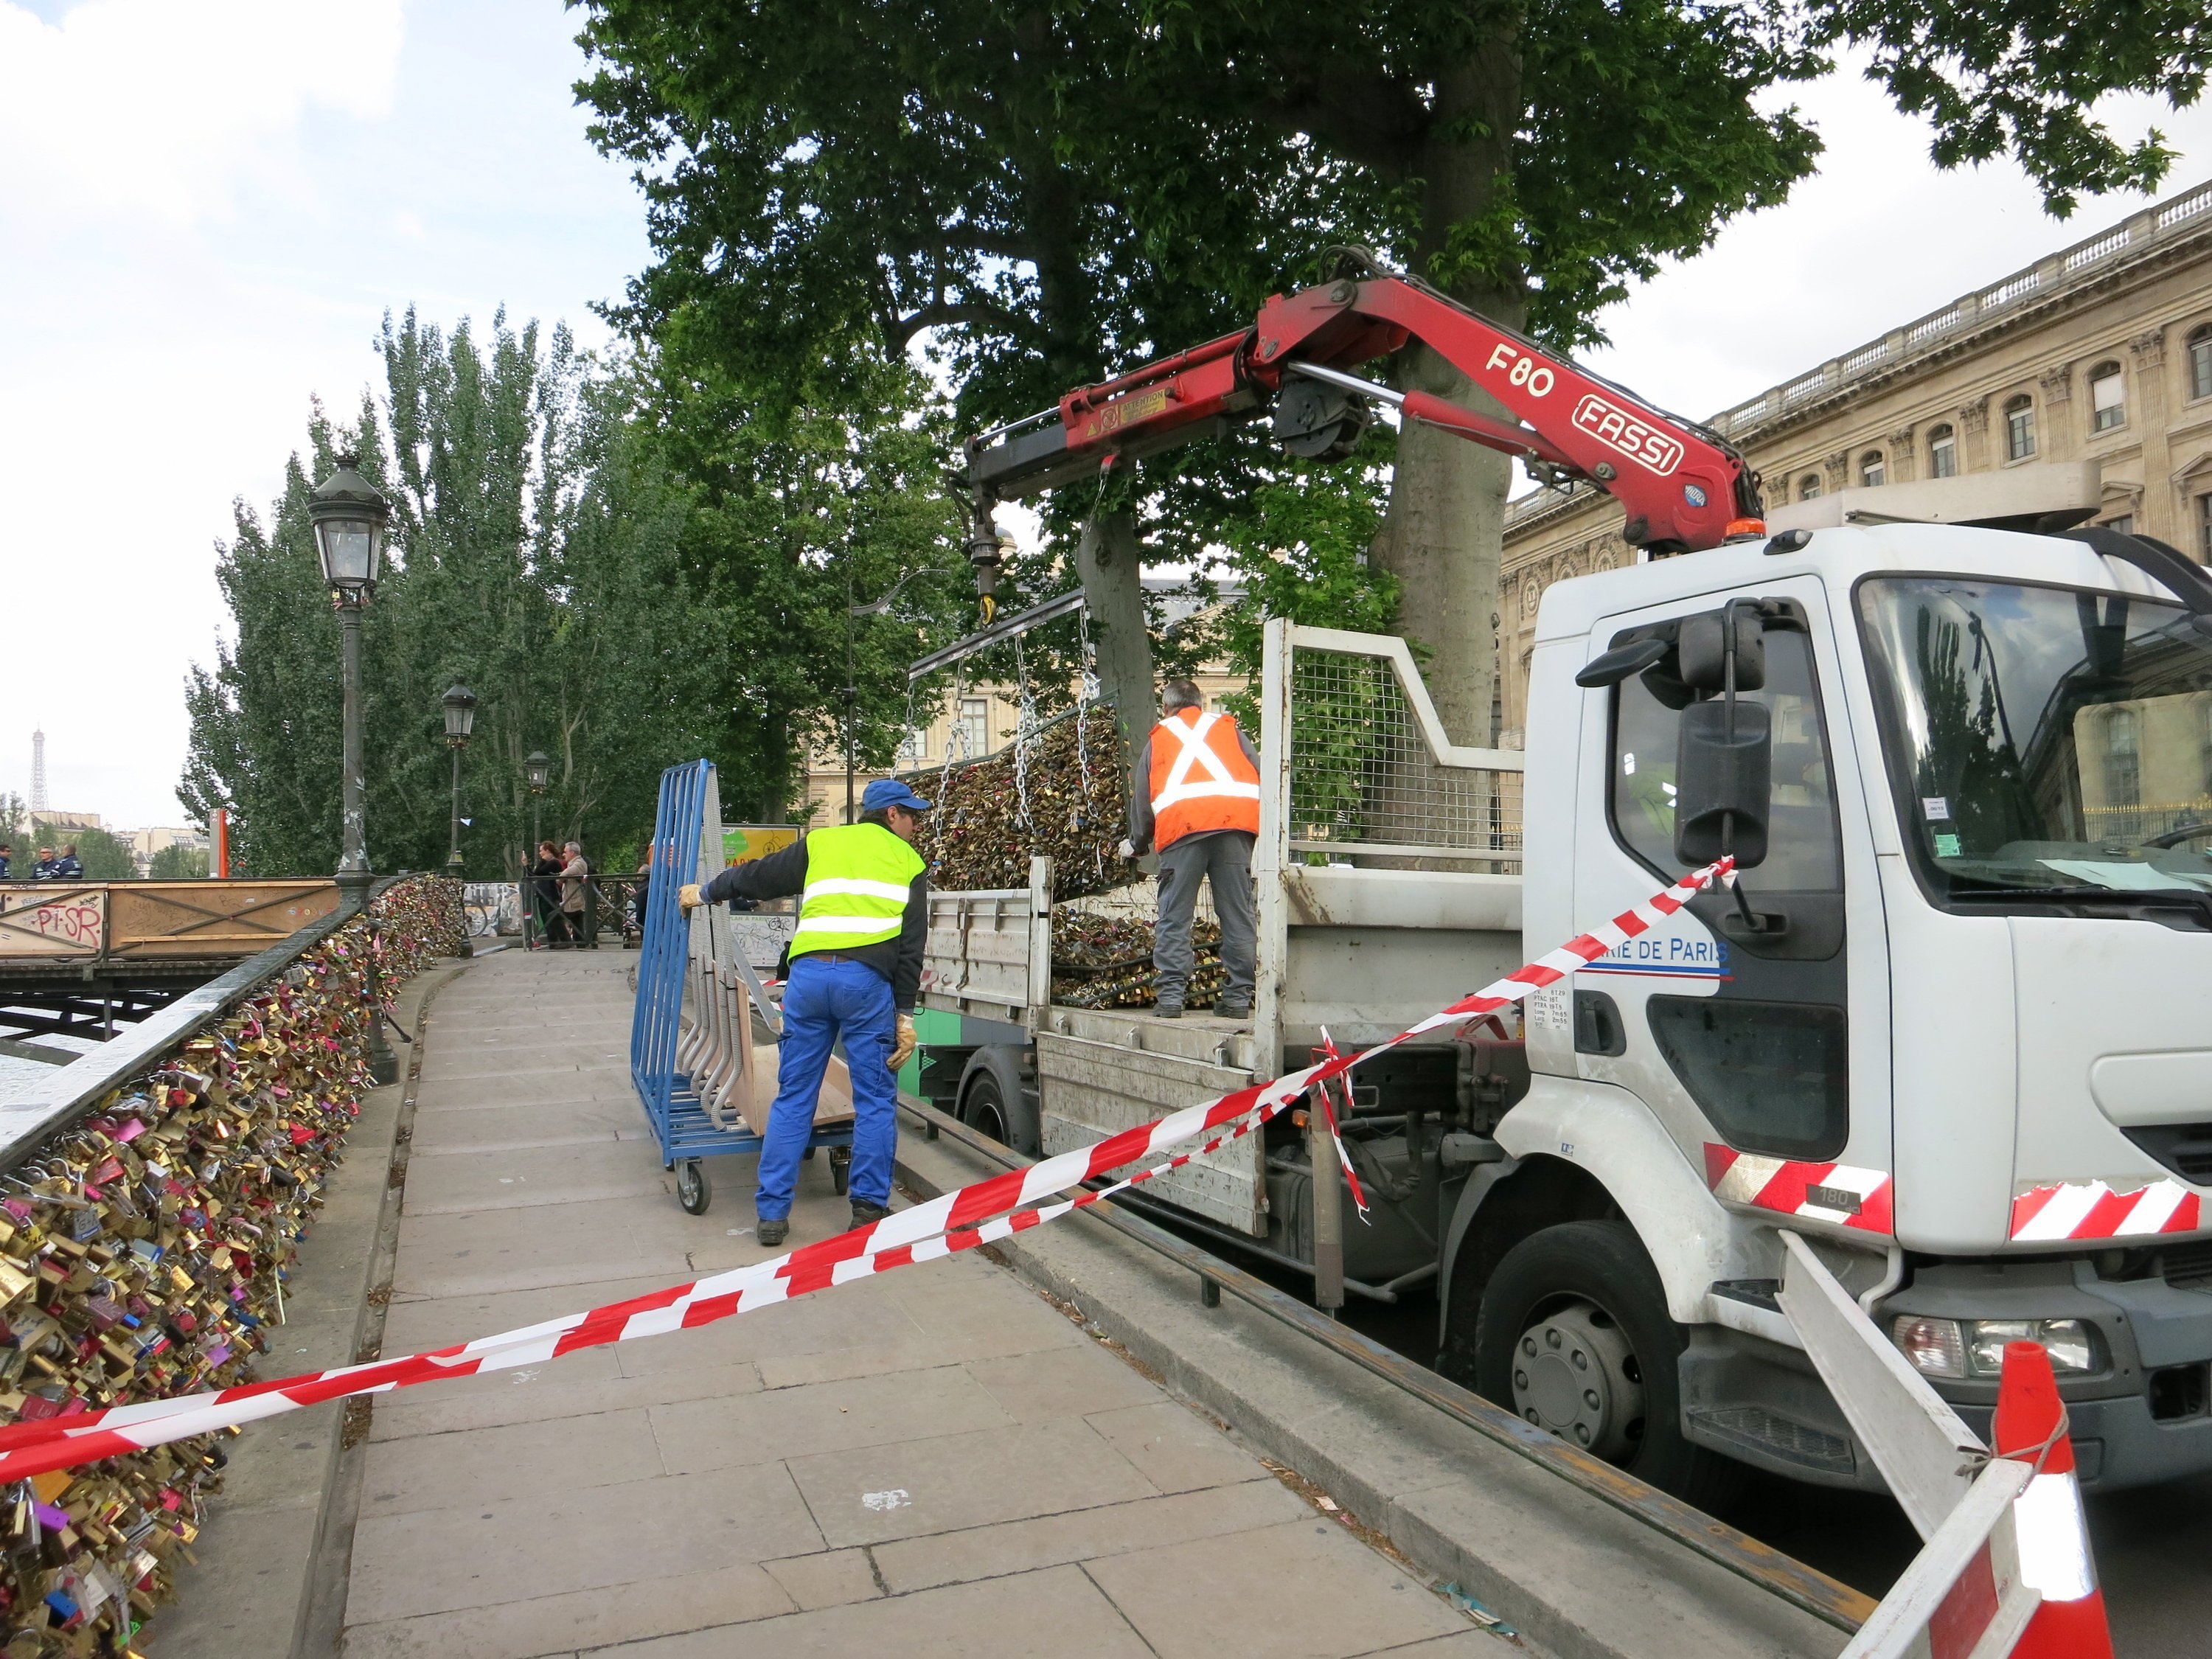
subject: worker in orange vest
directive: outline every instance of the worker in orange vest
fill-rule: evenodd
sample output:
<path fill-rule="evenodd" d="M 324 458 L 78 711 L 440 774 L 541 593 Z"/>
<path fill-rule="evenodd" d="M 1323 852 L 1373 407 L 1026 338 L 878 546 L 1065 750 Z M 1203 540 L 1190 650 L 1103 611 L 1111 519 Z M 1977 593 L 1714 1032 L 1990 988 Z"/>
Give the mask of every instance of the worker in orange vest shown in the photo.
<path fill-rule="evenodd" d="M 1196 685 L 1188 678 L 1173 678 L 1162 685 L 1162 716 L 1137 756 L 1125 855 L 1158 848 L 1159 890 L 1154 954 L 1158 1015 L 1179 1018 L 1194 959 L 1190 932 L 1201 879 L 1210 884 L 1228 980 L 1214 1011 L 1223 1018 L 1243 1019 L 1251 1013 L 1255 979 L 1255 921 L 1249 861 L 1259 829 L 1260 775 L 1257 759 L 1231 714 L 1205 712 Z"/>

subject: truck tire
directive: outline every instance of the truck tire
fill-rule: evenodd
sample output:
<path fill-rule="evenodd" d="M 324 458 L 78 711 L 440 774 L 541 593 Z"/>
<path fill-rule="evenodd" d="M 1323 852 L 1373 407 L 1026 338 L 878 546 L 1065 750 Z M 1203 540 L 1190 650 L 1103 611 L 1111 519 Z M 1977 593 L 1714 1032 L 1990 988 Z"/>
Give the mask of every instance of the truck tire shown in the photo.
<path fill-rule="evenodd" d="M 1021 1052 L 1006 1045 L 980 1048 L 969 1060 L 962 1080 L 958 1115 L 963 1121 L 1014 1150 L 1033 1158 L 1042 1154 L 1037 1099 L 1023 1078 Z"/>
<path fill-rule="evenodd" d="M 1484 1287 L 1474 1324 L 1474 1389 L 1483 1396 L 1683 1500 L 1705 1508 L 1729 1496 L 1741 1482 L 1741 1466 L 1686 1439 L 1682 1431 L 1678 1363 L 1688 1334 L 1668 1316 L 1662 1282 L 1632 1227 L 1620 1220 L 1598 1219 L 1555 1224 L 1526 1237 L 1504 1255 Z"/>

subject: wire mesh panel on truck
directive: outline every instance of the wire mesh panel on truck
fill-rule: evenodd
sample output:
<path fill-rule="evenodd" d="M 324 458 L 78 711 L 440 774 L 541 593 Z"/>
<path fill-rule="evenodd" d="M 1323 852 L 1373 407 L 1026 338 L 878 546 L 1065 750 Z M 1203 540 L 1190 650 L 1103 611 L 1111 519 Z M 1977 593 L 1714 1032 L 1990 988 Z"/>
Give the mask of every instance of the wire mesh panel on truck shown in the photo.
<path fill-rule="evenodd" d="M 1339 859 L 1420 859 L 1425 867 L 1472 866 L 1517 872 L 1521 856 L 1522 756 L 1517 752 L 1451 744 L 1403 640 L 1389 636 L 1304 627 L 1277 619 L 1267 625 L 1266 687 L 1279 688 L 1282 706 L 1266 711 L 1279 728 L 1287 793 L 1284 829 L 1291 862 Z"/>
<path fill-rule="evenodd" d="M 757 1041 L 753 1013 L 772 1023 L 763 989 L 738 946 L 722 906 L 706 907 L 687 918 L 678 902 L 678 888 L 689 882 L 706 883 L 721 870 L 722 843 L 716 771 L 709 761 L 671 767 L 663 775 L 653 836 L 631 1043 L 632 1080 L 656 1136 L 665 1167 L 677 1171 L 678 1201 L 691 1214 L 706 1211 L 712 1194 L 701 1159 L 714 1155 L 760 1152 L 768 1102 L 775 1091 L 775 1046 Z M 851 1152 L 849 1088 L 840 1061 L 833 1061 L 823 1104 L 843 1121 L 811 1132 L 807 1154 L 829 1146 L 833 1184 L 842 1194 Z M 830 1097 L 842 1091 L 843 1111 L 837 1114 Z"/>

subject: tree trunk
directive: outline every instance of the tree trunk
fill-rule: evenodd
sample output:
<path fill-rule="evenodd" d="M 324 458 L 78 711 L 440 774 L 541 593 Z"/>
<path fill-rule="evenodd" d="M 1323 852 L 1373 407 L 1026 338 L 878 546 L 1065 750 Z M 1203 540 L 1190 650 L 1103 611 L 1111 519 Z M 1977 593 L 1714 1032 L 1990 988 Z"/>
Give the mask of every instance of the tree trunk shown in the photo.
<path fill-rule="evenodd" d="M 1087 524 L 1078 544 L 1078 569 L 1085 596 L 1102 694 L 1114 708 L 1125 775 L 1153 719 L 1156 701 L 1141 579 L 1141 547 L 1131 513 L 1121 510 L 1099 514 Z"/>
<path fill-rule="evenodd" d="M 1374 559 L 1400 580 L 1399 630 L 1430 653 L 1424 674 L 1447 732 L 1455 743 L 1487 748 L 1493 740 L 1492 714 L 1498 666 L 1491 619 L 1498 609 L 1504 507 L 1512 477 L 1508 458 L 1458 437 L 1408 423 L 1400 435 L 1389 508 Z M 1437 98 L 1419 173 L 1425 181 L 1417 270 L 1442 276 L 1451 295 L 1497 321 L 1518 328 L 1526 318 L 1519 270 L 1472 271 L 1455 259 L 1439 273 L 1456 226 L 1462 235 L 1510 204 L 1511 142 L 1521 109 L 1518 17 L 1500 16 L 1492 41 L 1468 52 L 1437 80 Z M 1413 347 L 1402 355 L 1396 371 L 1400 386 L 1424 390 L 1504 420 L 1513 415 L 1426 347 Z"/>

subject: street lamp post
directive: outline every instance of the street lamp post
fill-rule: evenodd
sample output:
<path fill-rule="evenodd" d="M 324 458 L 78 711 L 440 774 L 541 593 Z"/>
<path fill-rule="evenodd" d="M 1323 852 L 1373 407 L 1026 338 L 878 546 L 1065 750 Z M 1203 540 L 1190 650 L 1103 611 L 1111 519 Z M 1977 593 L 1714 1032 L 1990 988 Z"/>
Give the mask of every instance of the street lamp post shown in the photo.
<path fill-rule="evenodd" d="M 532 826 L 530 851 L 533 858 L 541 838 L 540 808 L 543 795 L 550 786 L 551 761 L 543 751 L 533 751 L 526 760 L 526 774 L 529 792 L 532 797 Z"/>
<path fill-rule="evenodd" d="M 533 750 L 525 760 L 527 787 L 532 798 L 532 836 L 524 864 L 526 872 L 524 911 L 526 949 L 530 935 L 528 929 L 538 925 L 538 882 L 528 874 L 534 870 L 542 836 L 540 820 L 542 798 L 550 784 L 551 761 L 542 750 Z"/>
<path fill-rule="evenodd" d="M 452 793 L 451 845 L 447 863 L 447 874 L 457 878 L 463 873 L 464 860 L 459 843 L 461 826 L 460 801 L 461 755 L 471 738 L 474 714 L 478 700 L 465 684 L 457 681 L 442 697 L 446 740 L 452 753 Z"/>
<path fill-rule="evenodd" d="M 848 564 L 846 640 L 846 682 L 842 693 L 844 709 L 844 750 L 848 823 L 855 822 L 855 732 L 858 690 L 856 683 L 854 622 L 857 617 L 883 614 L 906 584 L 925 575 L 949 575 L 957 574 L 947 569 L 933 568 L 911 571 L 877 599 L 862 604 L 854 603 L 853 575 Z"/>
<path fill-rule="evenodd" d="M 373 878 L 366 851 L 363 781 L 361 637 L 362 617 L 380 574 L 382 533 L 389 514 L 389 502 L 360 472 L 357 454 L 339 454 L 335 470 L 309 495 L 309 514 L 321 570 L 340 622 L 342 641 L 342 853 L 335 876 L 343 915 L 356 915 L 364 910 Z M 383 1039 L 381 988 L 370 982 L 371 1014 L 368 1049 L 372 1077 L 380 1085 L 397 1081 L 398 1060 Z"/>

